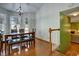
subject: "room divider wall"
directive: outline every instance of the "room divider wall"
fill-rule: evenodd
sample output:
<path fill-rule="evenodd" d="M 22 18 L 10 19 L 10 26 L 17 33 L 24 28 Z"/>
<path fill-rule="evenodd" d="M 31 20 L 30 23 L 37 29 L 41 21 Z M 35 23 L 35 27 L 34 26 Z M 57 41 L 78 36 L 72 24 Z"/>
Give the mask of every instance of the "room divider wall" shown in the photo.
<path fill-rule="evenodd" d="M 65 53 L 68 49 L 70 45 L 71 41 L 70 31 L 69 33 L 69 31 L 71 26 L 69 22 L 70 21 L 68 16 L 64 15 L 63 12 L 60 12 L 60 45 L 58 49 L 60 52 Z"/>

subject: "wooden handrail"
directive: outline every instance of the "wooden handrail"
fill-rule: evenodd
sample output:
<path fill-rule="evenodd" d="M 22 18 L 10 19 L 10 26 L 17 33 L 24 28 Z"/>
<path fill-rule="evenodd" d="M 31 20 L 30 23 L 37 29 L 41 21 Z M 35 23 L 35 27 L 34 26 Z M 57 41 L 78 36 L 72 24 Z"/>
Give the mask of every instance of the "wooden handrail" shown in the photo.
<path fill-rule="evenodd" d="M 50 55 L 52 52 L 52 41 L 51 36 L 51 32 L 55 31 L 59 31 L 61 29 L 55 29 L 49 28 L 49 36 L 50 48 L 50 52 L 51 50 Z"/>
<path fill-rule="evenodd" d="M 59 31 L 61 29 L 51 29 L 50 27 L 50 31 Z"/>
<path fill-rule="evenodd" d="M 49 40 L 50 38 L 49 42 L 53 43 L 51 41 L 51 32 L 54 31 L 59 31 L 61 29 L 53 29 L 49 28 Z"/>

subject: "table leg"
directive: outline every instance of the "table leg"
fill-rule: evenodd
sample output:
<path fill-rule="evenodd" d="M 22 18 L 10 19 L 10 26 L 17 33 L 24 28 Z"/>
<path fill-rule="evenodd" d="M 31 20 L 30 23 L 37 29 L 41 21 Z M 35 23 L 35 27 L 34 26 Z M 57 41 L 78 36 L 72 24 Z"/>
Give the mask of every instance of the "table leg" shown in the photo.
<path fill-rule="evenodd" d="M 8 45 L 8 55 L 10 55 L 10 45 Z"/>

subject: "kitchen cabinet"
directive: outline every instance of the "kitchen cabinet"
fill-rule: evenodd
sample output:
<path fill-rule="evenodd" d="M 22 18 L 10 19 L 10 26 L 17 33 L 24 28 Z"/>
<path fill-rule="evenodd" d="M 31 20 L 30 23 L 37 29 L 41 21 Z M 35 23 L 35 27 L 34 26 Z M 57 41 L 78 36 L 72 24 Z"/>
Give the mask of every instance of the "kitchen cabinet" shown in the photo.
<path fill-rule="evenodd" d="M 74 33 L 76 34 L 71 34 L 72 41 L 71 39 L 71 41 L 75 43 L 79 43 L 79 33 Z"/>
<path fill-rule="evenodd" d="M 79 22 L 79 16 L 73 16 L 72 18 L 71 16 L 71 21 L 69 22 Z"/>

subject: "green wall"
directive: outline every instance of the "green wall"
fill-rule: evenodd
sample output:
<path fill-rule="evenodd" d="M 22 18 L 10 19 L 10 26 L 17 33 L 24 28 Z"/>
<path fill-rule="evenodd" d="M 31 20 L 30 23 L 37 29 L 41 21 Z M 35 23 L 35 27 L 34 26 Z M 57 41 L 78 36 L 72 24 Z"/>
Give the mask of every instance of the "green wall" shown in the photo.
<path fill-rule="evenodd" d="M 58 50 L 63 53 L 66 52 L 70 44 L 71 38 L 71 37 L 68 31 L 66 31 L 70 29 L 69 17 L 66 16 L 62 13 L 60 13 L 60 45 Z"/>
<path fill-rule="evenodd" d="M 75 29 L 78 30 L 79 28 L 79 22 L 74 22 L 72 23 L 71 24 L 71 29 Z"/>

